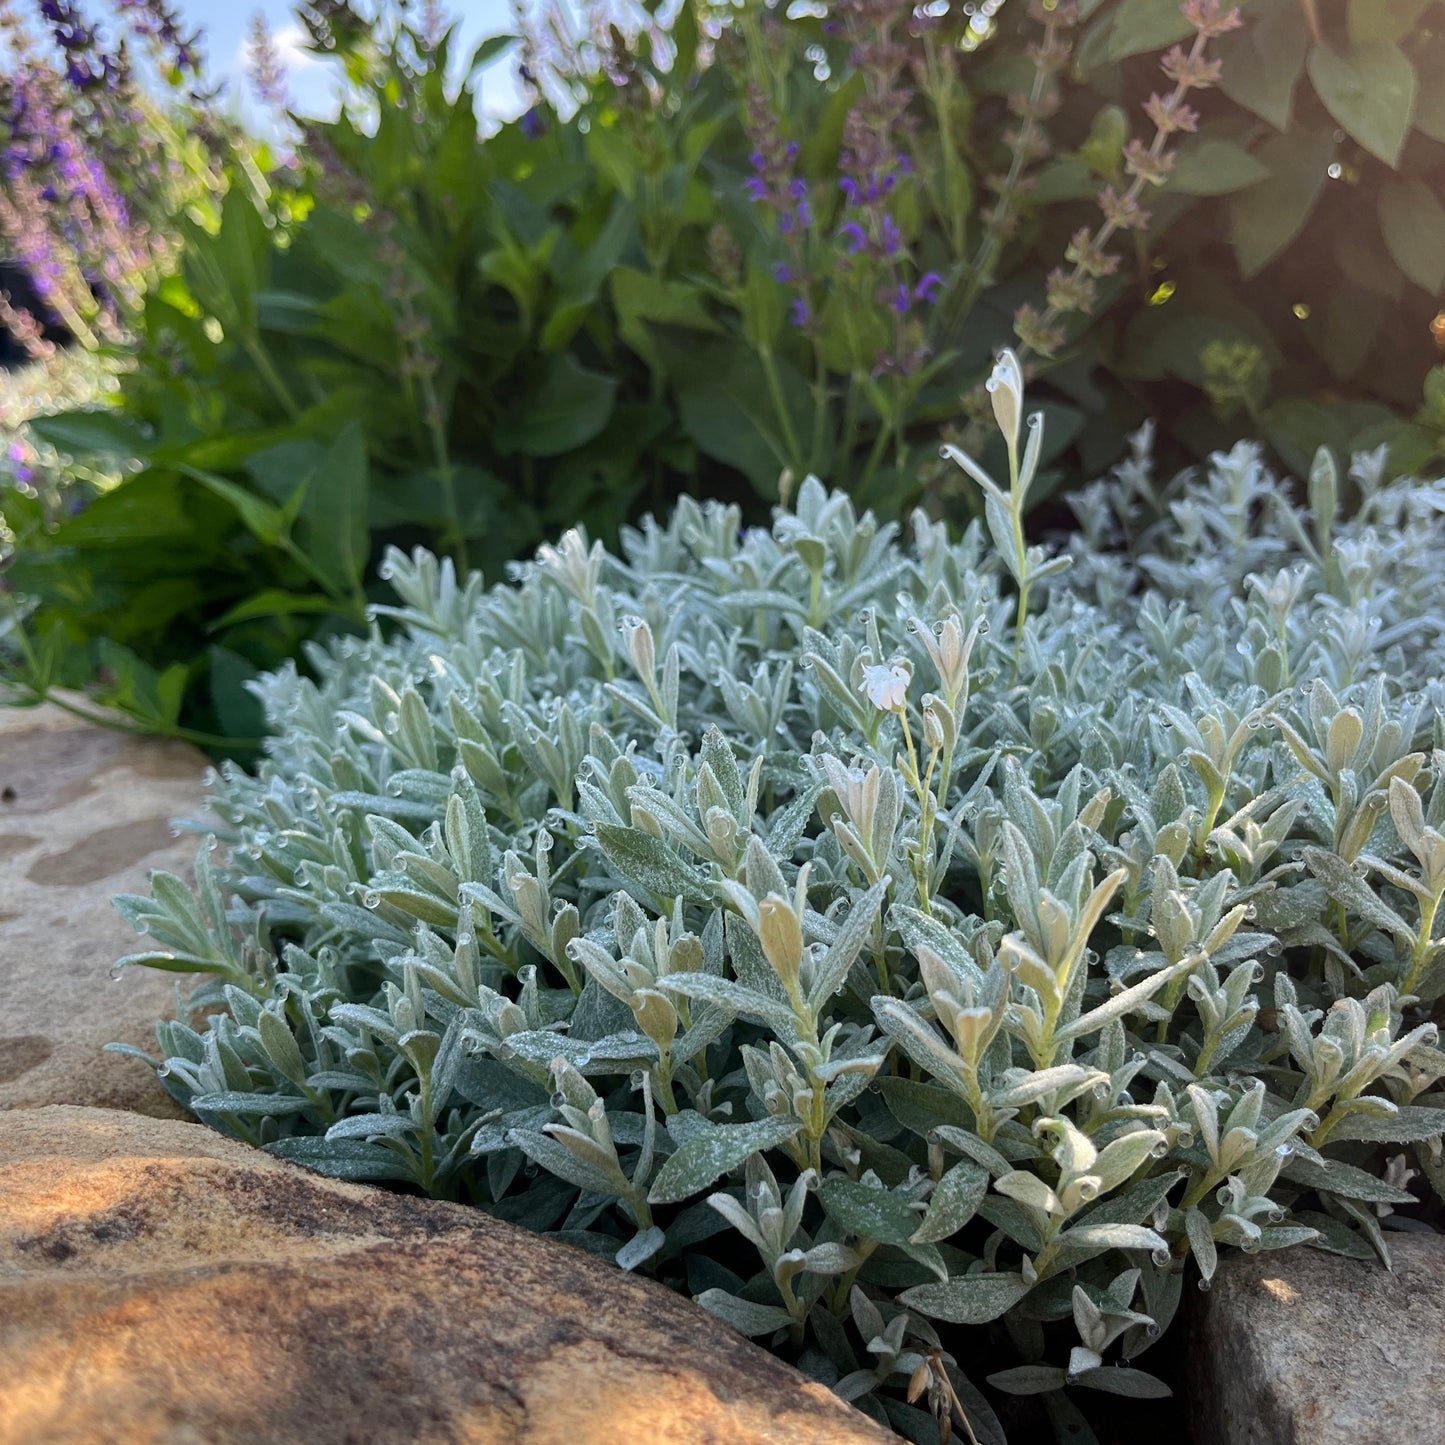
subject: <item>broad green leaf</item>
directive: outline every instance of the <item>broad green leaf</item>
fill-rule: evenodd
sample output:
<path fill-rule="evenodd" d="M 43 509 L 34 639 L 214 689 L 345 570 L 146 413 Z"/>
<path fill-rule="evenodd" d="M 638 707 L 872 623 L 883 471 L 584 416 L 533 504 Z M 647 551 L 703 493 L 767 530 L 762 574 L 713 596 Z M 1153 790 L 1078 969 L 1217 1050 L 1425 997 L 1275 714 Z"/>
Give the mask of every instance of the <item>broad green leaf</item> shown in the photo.
<path fill-rule="evenodd" d="M 1019 1275 L 1008 1273 L 979 1273 L 952 1277 L 947 1282 L 928 1283 L 906 1290 L 899 1296 L 900 1302 L 929 1317 L 957 1324 L 983 1324 L 1000 1317 L 1026 1296 L 1032 1286 Z"/>
<path fill-rule="evenodd" d="M 625 1271 L 633 1270 L 657 1253 L 668 1242 L 662 1229 L 654 1225 L 636 1235 L 616 1252 L 615 1261 L 619 1267 Z"/>
<path fill-rule="evenodd" d="M 96 455 L 145 458 L 151 445 L 138 423 L 121 410 L 81 410 L 34 417 L 28 421 L 29 429 L 60 453 L 82 457 Z"/>
<path fill-rule="evenodd" d="M 1067 1230 L 1058 1237 L 1060 1247 L 1076 1250 L 1137 1249 L 1159 1250 L 1168 1248 L 1167 1242 L 1153 1230 L 1140 1225 L 1104 1223 L 1100 1224 L 1083 1223 Z"/>
<path fill-rule="evenodd" d="M 403 1140 L 415 1135 L 417 1126 L 408 1114 L 392 1114 L 371 1113 L 349 1116 L 330 1126 L 326 1136 L 329 1140 L 387 1138 Z"/>
<path fill-rule="evenodd" d="M 797 1133 L 802 1124 L 794 1119 L 773 1118 L 744 1124 L 719 1126 L 708 1133 L 688 1139 L 667 1160 L 653 1182 L 648 1197 L 651 1204 L 674 1203 L 698 1193 L 741 1164 L 752 1154 L 777 1147 Z"/>
<path fill-rule="evenodd" d="M 684 863 L 661 840 L 639 829 L 598 822 L 595 826 L 597 845 L 608 861 L 624 879 L 641 887 L 658 899 L 669 901 L 680 894 L 691 902 L 707 901 L 710 894 L 698 870 Z"/>
<path fill-rule="evenodd" d="M 825 956 L 817 967 L 817 974 L 808 1000 L 816 1010 L 824 1009 L 832 995 L 841 990 L 849 972 L 870 933 L 888 887 L 888 881 L 884 880 L 854 900 Z"/>
<path fill-rule="evenodd" d="M 661 365 L 648 325 L 672 326 L 704 332 L 719 332 L 722 328 L 706 307 L 700 287 L 620 266 L 611 275 L 610 284 L 613 302 L 618 314 L 618 329 L 624 340 L 654 367 Z"/>
<path fill-rule="evenodd" d="M 225 478 L 186 465 L 179 470 L 231 505 L 247 529 L 268 546 L 279 546 L 289 534 L 290 527 L 285 510 L 259 497 L 242 486 Z"/>
<path fill-rule="evenodd" d="M 1302 854 L 1307 867 L 1333 897 L 1358 916 L 1378 928 L 1394 936 L 1407 939 L 1413 937 L 1414 929 L 1381 899 L 1369 882 L 1348 863 L 1337 855 L 1321 848 L 1305 847 Z"/>
<path fill-rule="evenodd" d="M 303 1112 L 308 1106 L 308 1101 L 302 1097 L 234 1091 L 195 1095 L 190 1101 L 190 1107 L 198 1112 L 266 1116 L 283 1116 Z"/>
<path fill-rule="evenodd" d="M 1331 1141 L 1359 1140 L 1378 1143 L 1418 1143 L 1445 1135 L 1445 1109 L 1414 1105 L 1403 1105 L 1391 1116 L 1352 1112 L 1330 1134 Z"/>
<path fill-rule="evenodd" d="M 610 1198 L 616 1196 L 619 1182 L 597 1165 L 577 1156 L 563 1144 L 547 1134 L 530 1130 L 519 1129 L 508 1132 L 508 1143 L 521 1149 L 531 1159 L 554 1175 L 583 1190 Z"/>
<path fill-rule="evenodd" d="M 975 1140 L 973 1115 L 966 1102 L 957 1095 L 937 1086 L 897 1075 L 887 1075 L 876 1081 L 890 1112 L 904 1127 L 925 1138 L 937 1127 L 951 1126 L 962 1135 Z M 1011 1167 L 1004 1161 L 1001 1173 Z"/>
<path fill-rule="evenodd" d="M 1123 1366 L 1105 1366 L 1083 1372 L 1072 1381 L 1077 1386 L 1135 1398 L 1169 1398 L 1173 1392 L 1164 1382 L 1145 1372 Z"/>
<path fill-rule="evenodd" d="M 1431 0 L 1348 0 L 1347 25 L 1350 41 L 1359 46 L 1377 38 L 1399 43 L 1406 38 Z"/>
<path fill-rule="evenodd" d="M 818 1192 L 825 1211 L 836 1224 L 851 1232 L 886 1244 L 901 1246 L 912 1242 L 922 1218 L 902 1198 L 883 1188 L 876 1188 L 857 1180 L 834 1179 L 823 1182 Z"/>
<path fill-rule="evenodd" d="M 1435 140 L 1445 144 L 1445 86 L 1434 83 L 1421 86 L 1417 93 L 1413 123 L 1417 130 Z M 1445 36 L 1412 52 L 1418 74 L 1434 77 L 1439 75 L 1445 63 Z"/>
<path fill-rule="evenodd" d="M 654 1061 L 658 1057 L 656 1043 L 639 1033 L 615 1035 L 596 1040 L 581 1040 L 547 1030 L 532 1030 L 511 1034 L 498 1048 L 499 1054 L 518 1058 L 546 1069 L 556 1057 L 561 1057 L 585 1075 L 624 1072 L 640 1064 Z"/>
<path fill-rule="evenodd" d="M 1217 1266 L 1218 1251 L 1212 1232 L 1211 1221 L 1197 1208 L 1191 1208 L 1185 1212 L 1185 1228 L 1194 1258 L 1204 1281 L 1211 1280 Z"/>
<path fill-rule="evenodd" d="M 929 1200 L 926 1214 L 912 1237 L 912 1241 L 918 1243 L 938 1242 L 952 1236 L 971 1219 L 988 1190 L 989 1174 L 984 1167 L 969 1160 L 962 1160 L 949 1169 L 938 1182 Z"/>
<path fill-rule="evenodd" d="M 1192 29 L 1173 0 L 1120 0 L 1086 34 L 1079 47 L 1078 66 L 1085 72 L 1102 65 L 1114 65 L 1133 56 L 1162 49 L 1189 36 Z"/>
<path fill-rule="evenodd" d="M 1222 63 L 1221 91 L 1230 99 L 1261 117 L 1280 132 L 1290 124 L 1293 96 L 1303 69 L 1311 38 L 1303 4 L 1271 3 L 1250 10 L 1244 28 L 1221 37 L 1210 48 Z"/>
<path fill-rule="evenodd" d="M 1079 1217 L 1075 1224 L 1136 1223 L 1150 1216 L 1184 1175 L 1182 1171 L 1173 1170 L 1166 1173 L 1139 1181 L 1095 1204 Z"/>
<path fill-rule="evenodd" d="M 1228 201 L 1229 229 L 1241 272 L 1247 278 L 1255 276 L 1301 232 L 1326 181 L 1334 144 L 1328 132 L 1275 136 L 1260 145 L 1255 158 L 1267 168 L 1272 179 L 1233 194 Z"/>
<path fill-rule="evenodd" d="M 746 1300 L 718 1288 L 711 1288 L 694 1297 L 696 1303 L 746 1336 L 755 1337 L 766 1335 L 791 1327 L 792 1320 L 787 1311 L 780 1307 Z"/>
<path fill-rule="evenodd" d="M 300 512 L 299 543 L 323 579 L 336 595 L 354 594 L 360 587 L 370 548 L 368 517 L 369 469 L 367 445 L 360 425 L 354 420 L 345 425 L 308 479 Z"/>
<path fill-rule="evenodd" d="M 1380 192 L 1379 215 L 1382 232 L 1391 255 L 1408 280 L 1434 297 L 1445 285 L 1445 209 L 1431 187 L 1417 177 L 1390 177 Z"/>
<path fill-rule="evenodd" d="M 225 613 L 210 626 L 209 631 L 215 632 L 242 622 L 260 618 L 304 614 L 335 613 L 341 610 L 336 600 L 320 594 L 297 594 L 274 588 L 268 588 L 254 594 Z"/>
<path fill-rule="evenodd" d="M 1335 121 L 1368 151 L 1395 168 L 1411 123 L 1417 84 L 1413 65 L 1400 48 L 1389 40 L 1371 40 L 1342 53 L 1323 40 L 1311 49 L 1307 61 L 1309 76 L 1320 99 Z"/>
<path fill-rule="evenodd" d="M 64 519 L 52 535 L 56 545 L 108 552 L 127 544 L 145 544 L 154 547 L 189 541 L 194 547 L 196 520 L 184 494 L 182 481 L 173 474 L 156 470 L 145 470 L 121 482 L 118 486 L 96 498 L 80 515 Z M 226 508 L 208 498 L 205 505 L 231 526 Z M 24 552 L 14 558 L 17 568 L 26 561 Z"/>
<path fill-rule="evenodd" d="M 685 973 L 667 976 L 658 982 L 663 989 L 721 1007 L 733 1015 L 764 1023 L 775 1030 L 791 1036 L 797 1028 L 791 1009 L 784 1003 L 734 980 L 709 974 Z"/>
<path fill-rule="evenodd" d="M 986 1376 L 987 1382 L 1005 1393 L 1021 1395 L 1036 1394 L 1062 1389 L 1066 1381 L 1066 1373 L 1063 1368 L 1041 1365 L 1023 1365 Z"/>
<path fill-rule="evenodd" d="M 1270 171 L 1244 147 L 1232 141 L 1204 136 L 1181 145 L 1176 157 L 1176 163 L 1169 181 L 1169 190 L 1193 196 L 1213 196 L 1237 191 L 1269 178 Z"/>
<path fill-rule="evenodd" d="M 617 377 L 583 367 L 570 352 L 549 356 L 537 385 L 502 410 L 492 434 L 492 440 L 502 453 L 519 452 L 530 457 L 553 457 L 578 449 L 604 431 L 613 410 L 618 382 Z"/>
<path fill-rule="evenodd" d="M 413 1175 L 396 1152 L 384 1146 L 357 1139 L 332 1139 L 298 1136 L 274 1141 L 263 1146 L 268 1153 L 330 1177 L 358 1182 L 409 1181 Z"/>
<path fill-rule="evenodd" d="M 1406 1204 L 1413 1202 L 1413 1197 L 1405 1190 L 1391 1184 L 1371 1172 L 1340 1160 L 1326 1159 L 1321 1164 L 1299 1154 L 1293 1154 L 1282 1169 L 1282 1177 L 1298 1185 L 1372 1203 Z"/>

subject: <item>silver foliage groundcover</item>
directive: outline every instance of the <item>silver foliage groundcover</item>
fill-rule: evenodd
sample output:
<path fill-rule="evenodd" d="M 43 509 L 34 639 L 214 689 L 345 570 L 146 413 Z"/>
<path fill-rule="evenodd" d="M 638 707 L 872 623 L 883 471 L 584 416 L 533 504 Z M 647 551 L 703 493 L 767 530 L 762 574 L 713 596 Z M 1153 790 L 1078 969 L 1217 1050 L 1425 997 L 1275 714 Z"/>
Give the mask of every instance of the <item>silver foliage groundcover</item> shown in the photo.
<path fill-rule="evenodd" d="M 986 521 L 955 541 L 919 516 L 907 544 L 810 478 L 769 530 L 741 531 L 733 509 L 682 502 L 669 524 L 626 534 L 620 558 L 573 532 L 491 591 L 422 553 L 386 563 L 400 606 L 376 608 L 391 630 L 314 655 L 317 683 L 286 670 L 263 684 L 274 739 L 256 777 L 228 765 L 215 786 L 223 846 L 199 858 L 197 893 L 158 873 L 152 897 L 116 901 L 151 946 L 126 962 L 211 975 L 193 1001 L 224 1004 L 201 1027 L 162 1023 L 163 1082 L 207 1123 L 344 1179 L 406 1181 L 655 1274 L 915 1440 L 1002 1441 L 992 1392 L 1040 1393 L 1056 1426 L 1086 1440 L 1087 1392 L 1168 1393 L 1140 1364 L 1194 1282 L 1207 1286 L 1221 1249 L 1320 1248 L 1381 1259 L 1426 1182 L 1445 1191 L 1445 1055 L 1435 1046 L 1445 967 L 1445 485 L 1382 481 L 1382 456 L 1357 458 L 1347 478 L 1322 454 L 1299 499 L 1244 444 L 1199 475 L 1156 484 L 1142 434 L 1132 462 L 1076 499 L 1082 531 L 1063 554 L 1027 545 L 1020 522 L 1041 435 L 1006 355 L 992 386 L 1010 465 L 1006 486 L 955 454 L 984 493 Z"/>

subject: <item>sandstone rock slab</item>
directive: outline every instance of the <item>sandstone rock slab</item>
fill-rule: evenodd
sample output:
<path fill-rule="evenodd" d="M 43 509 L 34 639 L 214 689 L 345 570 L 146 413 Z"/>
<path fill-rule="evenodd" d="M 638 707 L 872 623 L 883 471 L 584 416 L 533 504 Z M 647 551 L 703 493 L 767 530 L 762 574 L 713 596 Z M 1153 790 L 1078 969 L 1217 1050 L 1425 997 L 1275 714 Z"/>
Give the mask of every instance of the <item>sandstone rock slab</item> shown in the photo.
<path fill-rule="evenodd" d="M 660 1286 L 470 1209 L 328 1180 L 269 1158 L 196 1125 L 60 1105 L 0 1114 L 0 1440 L 55 1445 L 111 1440 L 160 1445 L 443 1445 L 898 1445 L 897 1438 L 688 1302 Z"/>
<path fill-rule="evenodd" d="M 1394 1269 L 1305 1248 L 1223 1261 L 1211 1292 L 1192 1311 L 1189 1357 L 1196 1445 L 1422 1445 L 1445 1439 L 1445 1235 L 1400 1232 L 1388 1235 Z"/>
<path fill-rule="evenodd" d="M 172 1009 L 174 979 L 137 968 L 114 982 L 108 972 L 115 959 L 137 948 L 136 936 L 109 904 L 113 893 L 146 891 L 146 870 L 158 867 L 186 874 L 198 848 L 194 835 L 172 836 L 171 819 L 204 816 L 204 756 L 186 744 L 133 737 L 81 720 L 53 705 L 36 708 L 0 708 L 0 1109 L 62 1103 L 93 1105 L 175 1117 L 182 1112 L 139 1064 L 102 1051 L 113 1040 L 155 1050 L 154 1022 Z"/>

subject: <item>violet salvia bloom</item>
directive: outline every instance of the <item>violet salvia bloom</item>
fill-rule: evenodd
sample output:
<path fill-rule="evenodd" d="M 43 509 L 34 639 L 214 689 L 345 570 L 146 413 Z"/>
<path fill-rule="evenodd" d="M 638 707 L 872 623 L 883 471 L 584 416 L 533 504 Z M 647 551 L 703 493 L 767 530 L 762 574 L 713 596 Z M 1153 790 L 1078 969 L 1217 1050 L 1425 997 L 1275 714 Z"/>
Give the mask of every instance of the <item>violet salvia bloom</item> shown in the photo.
<path fill-rule="evenodd" d="M 116 8 L 123 16 L 132 34 L 147 42 L 148 46 L 161 64 L 184 73 L 196 74 L 200 67 L 199 32 L 184 30 L 177 10 L 162 0 L 115 0 Z"/>
<path fill-rule="evenodd" d="M 935 303 L 944 286 L 943 279 L 939 273 L 930 271 L 921 278 L 914 289 L 914 297 L 917 301 L 930 305 Z"/>
<path fill-rule="evenodd" d="M 264 105 L 275 111 L 284 111 L 289 105 L 284 68 L 264 15 L 259 11 L 252 17 L 246 47 L 247 71 L 252 90 Z"/>
<path fill-rule="evenodd" d="M 124 46 L 111 55 L 71 0 L 46 0 L 40 11 L 56 50 L 49 57 L 38 49 L 36 33 L 8 23 L 4 29 L 14 68 L 0 77 L 0 112 L 9 118 L 0 143 L 0 240 L 26 273 L 46 324 L 62 324 L 86 348 L 122 334 L 121 316 L 139 305 L 144 280 L 163 244 L 137 216 L 137 210 L 174 209 L 165 194 L 172 171 L 157 145 L 145 146 L 145 118 L 126 80 Z M 33 356 L 44 347 L 33 315 L 6 302 L 0 320 Z"/>
<path fill-rule="evenodd" d="M 856 222 L 849 222 L 840 229 L 839 236 L 847 239 L 847 250 L 850 255 L 856 255 L 867 246 L 867 236 L 862 226 Z"/>

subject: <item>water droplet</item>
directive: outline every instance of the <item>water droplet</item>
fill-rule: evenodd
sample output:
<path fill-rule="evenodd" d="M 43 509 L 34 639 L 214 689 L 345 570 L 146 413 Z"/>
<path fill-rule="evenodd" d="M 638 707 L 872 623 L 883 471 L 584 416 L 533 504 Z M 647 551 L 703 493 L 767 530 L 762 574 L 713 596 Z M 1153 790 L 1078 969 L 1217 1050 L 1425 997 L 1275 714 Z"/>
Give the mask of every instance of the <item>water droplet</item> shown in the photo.
<path fill-rule="evenodd" d="M 1198 1287 L 1201 1292 L 1206 1293 L 1210 1292 L 1212 1288 L 1212 1284 L 1209 1279 L 1201 1277 L 1197 1282 Z"/>

